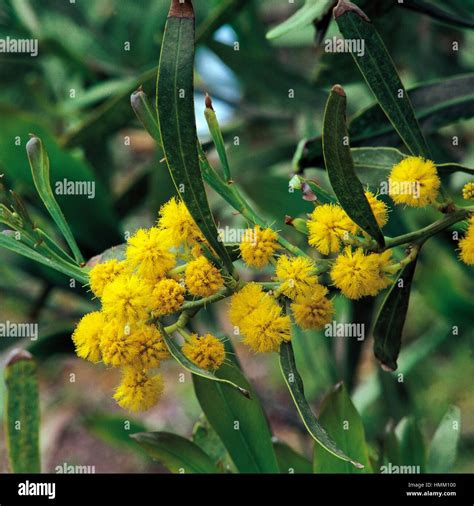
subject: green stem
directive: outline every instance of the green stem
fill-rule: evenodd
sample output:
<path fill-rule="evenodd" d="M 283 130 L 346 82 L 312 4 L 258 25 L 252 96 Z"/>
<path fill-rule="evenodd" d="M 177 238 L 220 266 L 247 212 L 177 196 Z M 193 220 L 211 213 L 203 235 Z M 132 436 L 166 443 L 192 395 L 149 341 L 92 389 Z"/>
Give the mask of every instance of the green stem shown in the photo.
<path fill-rule="evenodd" d="M 388 249 L 408 243 L 414 242 L 423 241 L 436 234 L 444 230 L 454 224 L 467 218 L 474 210 L 474 208 L 462 208 L 444 216 L 443 218 L 422 229 L 399 236 L 395 238 L 386 238 L 386 249 Z"/>

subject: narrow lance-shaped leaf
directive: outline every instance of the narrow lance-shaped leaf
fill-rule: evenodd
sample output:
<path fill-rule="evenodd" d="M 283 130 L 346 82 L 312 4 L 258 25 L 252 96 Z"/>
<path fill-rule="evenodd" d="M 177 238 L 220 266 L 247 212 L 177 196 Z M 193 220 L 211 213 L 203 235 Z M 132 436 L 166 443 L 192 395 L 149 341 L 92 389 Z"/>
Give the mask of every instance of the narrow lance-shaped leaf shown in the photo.
<path fill-rule="evenodd" d="M 162 143 L 159 127 L 151 102 L 141 86 L 140 88 L 133 93 L 130 98 L 131 105 L 136 115 L 146 130 L 157 143 L 160 147 Z"/>
<path fill-rule="evenodd" d="M 222 365 L 216 373 L 220 378 L 225 379 L 243 386 L 252 394 L 250 400 L 238 393 L 227 384 L 210 381 L 193 374 L 193 380 L 196 396 L 207 419 L 222 441 L 239 472 L 244 473 L 278 473 L 279 470 L 271 439 L 271 433 L 263 410 L 258 398 L 235 361 L 231 358 Z M 226 352 L 230 355 L 233 351 L 230 342 L 226 342 Z"/>
<path fill-rule="evenodd" d="M 315 445 L 313 457 L 313 472 L 318 473 L 358 473 L 371 471 L 368 449 L 361 417 L 354 406 L 343 383 L 338 383 L 323 402 L 320 413 L 319 420 L 327 428 L 330 435 L 339 447 L 346 453 L 357 459 L 363 464 L 364 469 L 357 469 L 349 463 L 337 458 L 326 451 L 319 445 Z"/>
<path fill-rule="evenodd" d="M 305 457 L 297 452 L 287 444 L 280 441 L 275 441 L 273 445 L 277 458 L 279 467 L 281 473 L 292 474 L 312 474 L 312 466 L 310 461 Z"/>
<path fill-rule="evenodd" d="M 427 472 L 432 473 L 445 473 L 449 472 L 455 463 L 457 452 L 457 448 L 461 433 L 461 412 L 459 408 L 455 406 L 451 406 L 443 417 L 434 435 L 429 448 L 427 466 Z"/>
<path fill-rule="evenodd" d="M 379 361 L 383 369 L 392 371 L 397 369 L 397 360 L 400 352 L 403 329 L 407 314 L 413 278 L 416 267 L 416 259 L 404 267 L 398 279 L 395 281 L 382 304 L 381 308 L 377 317 L 373 332 L 374 340 L 374 352 L 375 356 Z"/>
<path fill-rule="evenodd" d="M 402 2 L 398 2 L 400 7 L 404 8 L 425 14 L 443 23 L 451 24 L 456 27 L 474 28 L 474 19 L 471 19 L 457 15 L 441 9 L 435 5 L 424 0 L 405 0 Z"/>
<path fill-rule="evenodd" d="M 219 238 L 216 226 L 209 207 L 200 170 L 194 105 L 194 61 L 195 27 L 194 11 L 190 0 L 183 1 L 173 0 L 166 25 L 161 54 L 157 82 L 157 102 L 158 120 L 166 161 L 177 190 L 186 204 L 190 213 L 212 247 L 222 260 L 229 272 L 233 271 L 232 261 Z"/>
<path fill-rule="evenodd" d="M 180 436 L 166 432 L 143 432 L 131 435 L 131 436 L 145 451 L 151 457 L 162 464 L 173 473 L 189 474 L 204 473 L 218 473 L 218 470 L 210 458 L 201 448 L 191 441 Z"/>
<path fill-rule="evenodd" d="M 415 115 L 411 102 L 398 74 L 394 64 L 379 34 L 369 19 L 361 9 L 347 0 L 340 0 L 334 10 L 334 16 L 341 32 L 345 39 L 362 41 L 364 45 L 363 54 L 359 56 L 357 52 L 351 53 L 358 67 L 381 107 L 404 143 L 413 155 L 429 157 L 430 153 Z"/>
<path fill-rule="evenodd" d="M 167 333 L 162 325 L 158 324 L 161 334 L 163 335 L 163 339 L 170 353 L 177 362 L 185 369 L 193 375 L 197 375 L 208 380 L 222 383 L 226 383 L 236 390 L 245 397 L 249 397 L 249 391 L 241 387 L 237 384 L 227 379 L 218 377 L 212 373 L 199 367 L 188 359 L 184 354 L 181 349 L 171 337 Z"/>
<path fill-rule="evenodd" d="M 41 470 L 39 448 L 39 412 L 37 372 L 36 365 L 31 354 L 23 350 L 16 349 L 12 353 L 5 369 L 6 396 L 5 423 L 5 429 L 9 464 L 13 473 L 39 473 Z"/>
<path fill-rule="evenodd" d="M 280 347 L 280 367 L 284 378 L 302 420 L 309 433 L 318 444 L 322 446 L 325 450 L 343 461 L 349 462 L 357 468 L 361 469 L 365 466 L 345 454 L 336 444 L 319 422 L 313 413 L 304 395 L 304 388 L 302 379 L 297 369 L 293 351 L 292 344 L 288 343 L 282 343 Z"/>
<path fill-rule="evenodd" d="M 399 442 L 400 462 L 403 465 L 414 466 L 418 466 L 419 472 L 425 472 L 425 460 L 426 462 L 425 448 L 422 434 L 414 417 L 411 416 L 402 418 L 395 429 L 395 434 Z"/>
<path fill-rule="evenodd" d="M 380 246 L 384 246 L 384 237 L 378 225 L 362 186 L 356 175 L 348 140 L 349 139 L 346 124 L 346 96 L 341 86 L 335 85 L 331 91 L 326 106 L 323 127 L 323 151 L 325 163 L 331 185 L 341 205 L 351 219 L 378 242 Z"/>
<path fill-rule="evenodd" d="M 26 148 L 35 186 L 42 201 L 70 247 L 75 259 L 78 263 L 82 263 L 84 260 L 62 211 L 54 196 L 50 182 L 50 174 L 49 159 L 42 142 L 38 137 L 34 136 L 27 143 Z"/>

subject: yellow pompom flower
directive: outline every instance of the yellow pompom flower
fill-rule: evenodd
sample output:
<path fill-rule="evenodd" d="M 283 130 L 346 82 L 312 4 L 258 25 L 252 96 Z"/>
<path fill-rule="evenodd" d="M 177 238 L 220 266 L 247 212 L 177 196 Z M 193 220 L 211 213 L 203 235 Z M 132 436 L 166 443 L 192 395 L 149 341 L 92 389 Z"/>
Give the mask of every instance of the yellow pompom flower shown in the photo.
<path fill-rule="evenodd" d="M 281 285 L 281 292 L 288 297 L 293 299 L 317 283 L 318 278 L 315 273 L 316 267 L 312 261 L 308 258 L 302 257 L 290 257 L 283 255 L 278 258 L 276 266 L 276 276 Z"/>
<path fill-rule="evenodd" d="M 160 216 L 158 220 L 158 227 L 166 232 L 173 246 L 178 247 L 184 243 L 192 246 L 196 241 L 203 241 L 204 237 L 192 217 L 183 201 L 173 197 L 160 208 Z"/>
<path fill-rule="evenodd" d="M 430 160 L 426 160 L 421 157 L 415 157 L 411 156 L 404 159 L 393 167 L 389 179 L 389 192 L 390 196 L 396 204 L 404 204 L 415 207 L 424 207 L 434 202 L 438 195 L 441 184 L 435 164 Z"/>
<path fill-rule="evenodd" d="M 125 323 L 131 323 L 140 320 L 146 320 L 149 316 L 151 297 L 151 287 L 136 275 L 122 275 L 117 278 L 105 288 L 102 299 L 103 311 L 107 317 L 116 318 Z"/>
<path fill-rule="evenodd" d="M 282 342 L 291 340 L 291 321 L 289 315 L 281 315 L 281 309 L 277 302 L 273 299 L 273 304 L 265 304 L 257 308 L 241 322 L 240 328 L 244 330 L 244 337 L 243 342 L 251 348 L 254 352 L 263 353 L 278 351 Z"/>
<path fill-rule="evenodd" d="M 175 255 L 169 250 L 172 245 L 169 239 L 169 235 L 162 230 L 155 227 L 147 230 L 143 229 L 138 230 L 128 241 L 126 252 L 126 257 L 132 269 L 135 269 L 137 274 L 146 279 L 154 282 L 164 277 L 169 270 L 175 266 L 176 260 Z"/>
<path fill-rule="evenodd" d="M 94 362 L 99 362 L 101 359 L 100 345 L 101 335 L 105 322 L 103 314 L 99 311 L 95 311 L 84 316 L 77 325 L 72 336 L 76 351 L 78 357 Z"/>
<path fill-rule="evenodd" d="M 465 235 L 459 242 L 460 254 L 460 259 L 468 265 L 474 265 L 474 215 L 469 218 L 469 226 Z"/>
<path fill-rule="evenodd" d="M 159 316 L 171 314 L 179 310 L 183 304 L 184 300 L 185 288 L 178 282 L 172 279 L 162 279 L 154 287 L 152 293 L 152 307 L 153 313 Z"/>
<path fill-rule="evenodd" d="M 277 233 L 270 228 L 262 229 L 258 225 L 251 229 L 247 229 L 240 244 L 240 250 L 241 256 L 245 263 L 249 266 L 258 268 L 262 268 L 267 265 L 270 259 L 279 247 L 277 241 Z"/>
<path fill-rule="evenodd" d="M 253 311 L 259 307 L 266 307 L 274 303 L 274 298 L 264 291 L 260 285 L 252 282 L 247 284 L 232 296 L 229 311 L 229 316 L 231 323 L 245 334 L 245 328 L 242 328 L 242 323 L 245 327 L 245 320 Z"/>
<path fill-rule="evenodd" d="M 193 295 L 201 297 L 207 297 L 216 293 L 224 285 L 224 280 L 219 270 L 204 256 L 200 256 L 195 260 L 188 263 L 185 270 L 185 282 L 189 292 Z"/>
<path fill-rule="evenodd" d="M 340 248 L 340 244 L 343 237 L 348 232 L 347 215 L 340 206 L 332 204 L 323 204 L 315 208 L 307 222 L 309 234 L 308 243 L 315 248 L 321 253 L 325 255 L 338 252 Z"/>
<path fill-rule="evenodd" d="M 465 200 L 474 200 L 474 183 L 472 182 L 468 182 L 470 183 L 465 184 L 462 190 L 462 195 Z"/>
<path fill-rule="evenodd" d="M 381 229 L 387 224 L 388 220 L 388 208 L 384 202 L 380 200 L 370 191 L 366 191 L 365 194 L 375 218 L 378 225 Z M 352 221 L 350 217 L 347 214 L 343 223 L 344 228 L 354 235 L 358 233 L 360 229 L 356 223 Z M 366 235 L 364 231 L 364 235 Z"/>
<path fill-rule="evenodd" d="M 136 342 L 138 346 L 137 355 L 133 361 L 134 364 L 140 365 L 145 369 L 149 369 L 158 367 L 162 361 L 170 358 L 169 352 L 160 332 L 155 326 L 143 324 L 133 331 L 134 335 L 134 342 Z"/>
<path fill-rule="evenodd" d="M 371 284 L 367 289 L 367 295 L 374 296 L 378 294 L 378 292 L 386 288 L 392 284 L 392 279 L 389 275 L 394 273 L 394 264 L 391 259 L 392 251 L 387 249 L 384 253 L 370 253 L 366 258 L 371 270 L 373 269 L 375 273 Z"/>
<path fill-rule="evenodd" d="M 303 329 L 322 329 L 326 324 L 330 322 L 334 313 L 334 308 L 331 300 L 326 297 L 328 290 L 324 285 L 316 284 L 303 293 L 297 296 L 295 301 L 291 305 L 292 310 L 297 324 Z"/>
<path fill-rule="evenodd" d="M 193 334 L 188 342 L 184 343 L 182 350 L 185 356 L 199 367 L 208 370 L 216 370 L 221 366 L 225 358 L 225 348 L 223 343 L 216 337 L 210 334 L 200 336 Z"/>
<path fill-rule="evenodd" d="M 162 395 L 164 387 L 161 375 L 149 376 L 143 370 L 132 367 L 126 367 L 123 371 L 122 381 L 115 391 L 114 398 L 122 408 L 126 409 L 133 412 L 144 411 L 148 410 L 156 404 Z"/>
<path fill-rule="evenodd" d="M 142 344 L 143 338 L 131 325 L 121 323 L 115 319 L 107 323 L 104 327 L 101 335 L 100 348 L 103 362 L 107 365 L 115 367 L 127 365 L 136 361 L 139 356 L 140 352 L 143 348 Z"/>
<path fill-rule="evenodd" d="M 387 282 L 385 274 L 382 271 L 383 263 L 387 260 L 386 255 L 382 257 L 380 256 L 365 255 L 362 249 L 358 249 L 354 251 L 347 247 L 336 259 L 332 267 L 330 275 L 332 280 L 336 287 L 340 289 L 345 296 L 351 299 L 357 299 L 369 295 L 375 295 Z"/>
<path fill-rule="evenodd" d="M 95 265 L 91 270 L 89 274 L 89 281 L 92 292 L 98 297 L 102 297 L 103 292 L 106 286 L 116 279 L 120 275 L 124 273 L 126 269 L 126 264 L 124 261 L 120 261 L 114 259 Z"/>

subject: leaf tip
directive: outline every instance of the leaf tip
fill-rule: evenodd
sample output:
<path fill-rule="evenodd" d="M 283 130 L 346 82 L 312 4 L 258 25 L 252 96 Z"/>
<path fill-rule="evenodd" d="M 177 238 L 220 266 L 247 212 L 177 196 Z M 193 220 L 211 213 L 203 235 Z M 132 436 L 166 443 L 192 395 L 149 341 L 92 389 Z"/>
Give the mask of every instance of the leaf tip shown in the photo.
<path fill-rule="evenodd" d="M 346 94 L 344 90 L 341 85 L 337 84 L 333 86 L 331 91 L 335 93 L 336 93 L 342 97 L 346 97 Z"/>
<path fill-rule="evenodd" d="M 347 0 L 339 0 L 336 6 L 333 10 L 333 15 L 336 20 L 341 16 L 347 12 L 353 12 L 365 21 L 370 23 L 370 19 L 358 6 Z"/>
<path fill-rule="evenodd" d="M 395 361 L 388 363 L 383 361 L 379 359 L 379 362 L 381 369 L 387 372 L 392 372 L 396 370 L 398 366 L 396 361 Z"/>
<path fill-rule="evenodd" d="M 356 461 L 351 461 L 353 460 L 349 461 L 358 469 L 364 469 L 365 466 L 362 464 Z"/>
<path fill-rule="evenodd" d="M 12 366 L 14 364 L 22 360 L 32 361 L 33 357 L 31 353 L 23 349 L 18 348 L 14 348 L 8 356 L 6 363 L 6 367 Z"/>
<path fill-rule="evenodd" d="M 205 100 L 205 105 L 206 109 L 209 109 L 214 110 L 212 100 L 208 93 L 206 91 Z"/>
<path fill-rule="evenodd" d="M 193 6 L 191 0 L 172 0 L 172 2 L 168 16 L 168 17 L 187 18 L 194 18 L 194 11 Z"/>

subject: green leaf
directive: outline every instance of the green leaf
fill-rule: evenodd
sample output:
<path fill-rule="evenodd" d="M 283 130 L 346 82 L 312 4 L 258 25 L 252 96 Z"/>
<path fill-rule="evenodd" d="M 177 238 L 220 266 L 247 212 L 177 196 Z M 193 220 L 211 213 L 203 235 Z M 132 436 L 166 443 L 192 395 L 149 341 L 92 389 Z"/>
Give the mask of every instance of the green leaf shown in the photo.
<path fill-rule="evenodd" d="M 345 121 L 346 107 L 346 95 L 340 86 L 336 84 L 331 91 L 326 106 L 323 128 L 323 150 L 326 169 L 333 189 L 341 205 L 351 219 L 371 236 L 382 246 L 384 245 L 384 237 L 378 225 L 362 186 L 356 175 L 348 140 L 348 134 Z"/>
<path fill-rule="evenodd" d="M 5 368 L 6 397 L 5 422 L 5 428 L 9 465 L 13 473 L 39 473 L 41 469 L 39 449 L 39 410 L 37 370 L 35 362 L 31 354 L 25 351 L 16 349 L 12 353 Z"/>
<path fill-rule="evenodd" d="M 397 369 L 397 360 L 400 353 L 403 329 L 407 314 L 409 301 L 413 279 L 416 267 L 416 260 L 411 262 L 403 269 L 398 278 L 394 283 L 383 302 L 377 317 L 373 332 L 374 340 L 374 352 L 375 356 L 379 361 L 383 369 L 392 371 Z"/>
<path fill-rule="evenodd" d="M 161 136 L 158 123 L 152 105 L 143 89 L 140 88 L 131 94 L 130 100 L 132 108 L 145 129 L 157 143 L 160 147 L 162 145 Z"/>
<path fill-rule="evenodd" d="M 250 394 L 248 390 L 239 386 L 238 384 L 224 378 L 220 378 L 217 374 L 214 374 L 209 371 L 202 369 L 188 359 L 181 350 L 181 349 L 169 335 L 161 324 L 158 325 L 163 336 L 163 339 L 170 353 L 179 364 L 190 373 L 215 382 L 227 384 L 239 392 L 243 396 L 248 398 Z"/>
<path fill-rule="evenodd" d="M 35 186 L 42 201 L 66 240 L 73 253 L 77 263 L 82 263 L 84 260 L 66 220 L 55 198 L 51 188 L 49 162 L 48 156 L 41 140 L 34 135 L 29 141 L 26 146 L 29 161 Z"/>
<path fill-rule="evenodd" d="M 450 24 L 457 27 L 474 28 L 474 20 L 468 19 L 465 17 L 461 17 L 439 8 L 433 4 L 423 0 L 405 0 L 398 5 L 404 8 L 427 15 L 440 22 Z"/>
<path fill-rule="evenodd" d="M 404 417 L 398 424 L 395 430 L 395 433 L 399 442 L 400 460 L 400 465 L 417 466 L 418 468 L 418 472 L 424 472 L 425 470 L 426 456 L 424 443 L 422 435 L 414 417 L 410 416 L 411 417 Z"/>
<path fill-rule="evenodd" d="M 61 261 L 57 258 L 47 257 L 39 253 L 16 239 L 12 236 L 7 234 L 8 230 L 0 234 L 0 246 L 49 267 L 69 276 L 84 284 L 88 284 L 88 273 L 79 267 L 65 261 Z"/>
<path fill-rule="evenodd" d="M 384 466 L 391 465 L 400 465 L 400 447 L 399 442 L 394 429 L 392 425 L 384 435 L 382 451 L 382 458 Z M 384 473 L 384 469 L 382 467 L 381 472 Z"/>
<path fill-rule="evenodd" d="M 218 473 L 218 469 L 214 465 L 209 456 L 194 443 L 180 436 L 166 432 L 143 432 L 131 435 L 131 436 L 145 451 L 151 457 L 163 465 L 173 473 L 188 474 Z"/>
<path fill-rule="evenodd" d="M 323 402 L 319 418 L 321 423 L 326 427 L 329 435 L 341 450 L 355 458 L 363 465 L 364 469 L 357 469 L 348 462 L 342 460 L 327 452 L 319 445 L 314 445 L 313 466 L 313 472 L 318 473 L 363 473 L 371 472 L 369 457 L 364 428 L 360 416 L 354 406 L 343 383 L 338 383 Z"/>
<path fill-rule="evenodd" d="M 304 388 L 302 379 L 296 367 L 292 344 L 288 343 L 282 343 L 280 347 L 280 367 L 284 378 L 299 414 L 308 432 L 323 449 L 339 459 L 349 462 L 356 467 L 360 469 L 365 466 L 345 454 L 336 444 L 328 434 L 312 412 L 310 407 L 304 395 Z"/>
<path fill-rule="evenodd" d="M 312 466 L 310 461 L 306 458 L 294 450 L 288 445 L 280 441 L 275 441 L 273 445 L 276 455 L 279 467 L 281 473 L 296 474 L 312 474 Z"/>
<path fill-rule="evenodd" d="M 360 40 L 364 41 L 364 56 L 359 56 L 353 51 L 352 55 L 363 76 L 376 98 L 378 103 L 409 150 L 414 155 L 429 157 L 429 149 L 424 138 L 414 112 L 411 102 L 389 54 L 382 40 L 374 26 L 363 12 L 357 6 L 345 0 L 340 0 L 334 11 L 334 16 L 341 32 L 345 39 Z"/>
<path fill-rule="evenodd" d="M 94 435 L 113 447 L 137 450 L 138 448 L 136 444 L 131 438 L 132 434 L 146 431 L 146 427 L 141 422 L 113 414 L 97 412 L 86 416 L 83 423 L 87 430 Z"/>
<path fill-rule="evenodd" d="M 188 0 L 184 3 L 173 0 L 164 35 L 157 81 L 157 105 L 159 125 L 166 161 L 178 193 L 183 199 L 191 215 L 209 243 L 222 260 L 229 272 L 233 271 L 232 262 L 225 248 L 219 239 L 217 229 L 208 204 L 199 163 L 194 105 L 194 56 L 195 34 L 194 14 L 192 5 Z"/>
<path fill-rule="evenodd" d="M 266 36 L 269 39 L 275 39 L 291 32 L 296 32 L 322 18 L 334 3 L 333 0 L 306 0 L 304 6 L 298 10 L 289 18 L 269 31 Z"/>
<path fill-rule="evenodd" d="M 193 375 L 193 379 L 196 396 L 207 419 L 222 441 L 239 472 L 244 473 L 278 473 L 279 470 L 271 439 L 271 433 L 264 412 L 252 387 L 235 364 L 225 362 L 216 373 L 220 378 L 243 385 L 251 394 L 251 399 L 246 398 L 239 394 L 227 384 L 208 381 L 198 376 Z"/>
<path fill-rule="evenodd" d="M 446 473 L 451 470 L 456 460 L 458 443 L 461 435 L 461 412 L 459 408 L 455 406 L 451 406 L 443 417 L 436 431 L 432 440 L 428 452 L 427 473 Z"/>

